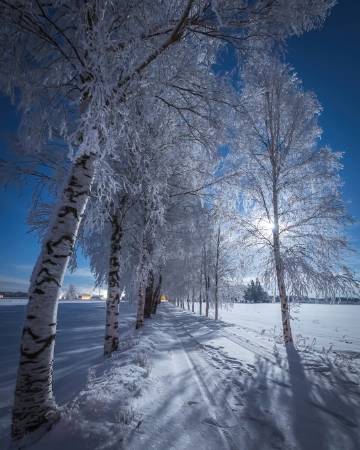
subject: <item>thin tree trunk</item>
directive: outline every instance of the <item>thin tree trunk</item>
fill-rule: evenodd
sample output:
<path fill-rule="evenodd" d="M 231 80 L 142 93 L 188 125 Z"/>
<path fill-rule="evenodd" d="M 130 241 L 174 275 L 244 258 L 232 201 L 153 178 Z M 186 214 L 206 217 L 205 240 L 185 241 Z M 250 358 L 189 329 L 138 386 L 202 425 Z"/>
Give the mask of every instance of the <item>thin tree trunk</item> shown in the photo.
<path fill-rule="evenodd" d="M 108 284 L 108 294 L 106 304 L 106 324 L 104 346 L 104 355 L 111 355 L 112 352 L 117 350 L 119 342 L 118 327 L 119 305 L 121 294 L 120 281 L 119 277 L 120 261 L 119 259 L 121 247 L 121 242 L 123 234 L 121 222 L 118 211 L 112 218 L 112 225 L 111 246 L 109 263 Z"/>
<path fill-rule="evenodd" d="M 281 307 L 281 311 L 283 331 L 283 336 L 285 344 L 291 343 L 293 342 L 290 319 L 290 315 L 288 299 L 286 292 L 283 263 L 280 250 L 279 220 L 278 207 L 278 197 L 276 183 L 274 180 L 273 187 L 273 205 L 274 215 L 273 238 L 273 242 L 274 256 L 277 280 L 279 294 Z"/>
<path fill-rule="evenodd" d="M 209 315 L 209 295 L 210 283 L 210 279 L 207 273 L 207 264 L 206 249 L 204 244 L 203 256 L 204 254 L 203 262 L 204 260 L 204 272 L 205 292 L 205 316 L 208 317 Z"/>
<path fill-rule="evenodd" d="M 200 284 L 199 301 L 199 311 L 200 317 L 202 314 L 202 265 L 201 263 L 200 274 Z"/>
<path fill-rule="evenodd" d="M 279 293 L 281 308 L 283 331 L 284 342 L 287 344 L 293 342 L 290 319 L 290 313 L 289 309 L 288 298 L 286 292 L 284 277 L 284 272 L 282 259 L 280 253 L 280 249 L 278 233 L 274 233 L 274 256 L 276 269 L 278 289 Z"/>
<path fill-rule="evenodd" d="M 150 270 L 148 277 L 148 282 L 145 291 L 145 299 L 144 314 L 144 318 L 151 318 L 153 300 L 154 294 L 154 275 L 152 270 Z"/>
<path fill-rule="evenodd" d="M 195 311 L 195 290 L 193 287 L 192 292 L 192 305 L 191 310 L 193 314 Z"/>
<path fill-rule="evenodd" d="M 215 320 L 218 320 L 218 312 L 219 308 L 218 295 L 218 281 L 219 275 L 218 277 L 219 267 L 220 246 L 220 225 L 218 228 L 217 238 L 216 251 L 215 272 L 215 286 L 214 293 L 215 313 Z"/>
<path fill-rule="evenodd" d="M 155 314 L 156 314 L 157 306 L 160 302 L 160 296 L 162 281 L 162 276 L 160 272 L 159 277 L 159 279 L 155 290 L 153 298 L 152 313 Z"/>
<path fill-rule="evenodd" d="M 138 329 L 142 327 L 144 323 L 144 313 L 145 299 L 145 295 L 144 290 L 141 283 L 140 284 L 138 294 L 137 314 L 136 323 L 135 328 Z"/>
<path fill-rule="evenodd" d="M 151 251 L 150 251 L 146 235 L 143 235 L 142 248 L 142 252 L 140 261 L 139 266 L 139 271 L 140 277 L 138 293 L 138 297 L 137 312 L 136 323 L 135 328 L 138 329 L 142 327 L 144 323 L 145 303 L 146 289 L 145 280 L 148 280 L 149 273 L 144 274 L 144 270 L 146 263 L 147 259 L 150 255 Z M 144 227 L 146 224 L 144 222 Z"/>
<path fill-rule="evenodd" d="M 56 330 L 58 301 L 60 289 L 66 268 L 75 243 L 80 223 L 86 207 L 94 175 L 95 154 L 83 155 L 76 160 L 72 168 L 67 185 L 64 190 L 61 201 L 50 224 L 47 236 L 44 240 L 43 245 L 32 275 L 25 321 L 22 333 L 20 353 L 20 361 L 18 370 L 12 419 L 12 437 L 14 441 L 19 441 L 28 433 L 36 430 L 42 426 L 49 428 L 58 419 L 59 415 L 53 394 L 53 360 Z"/>
<path fill-rule="evenodd" d="M 210 278 L 208 274 L 206 277 L 206 284 L 205 299 L 206 303 L 205 308 L 205 314 L 207 318 L 209 315 L 209 308 L 210 304 L 209 299 L 210 281 Z"/>

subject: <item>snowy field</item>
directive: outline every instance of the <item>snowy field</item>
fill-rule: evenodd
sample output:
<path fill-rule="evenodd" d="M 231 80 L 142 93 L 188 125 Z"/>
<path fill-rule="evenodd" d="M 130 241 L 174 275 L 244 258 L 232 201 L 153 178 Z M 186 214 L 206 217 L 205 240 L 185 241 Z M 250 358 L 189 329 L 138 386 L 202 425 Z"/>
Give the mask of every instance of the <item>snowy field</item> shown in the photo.
<path fill-rule="evenodd" d="M 302 304 L 292 310 L 292 315 L 294 319 L 292 323 L 293 333 L 297 342 L 306 340 L 306 343 L 321 349 L 323 348 L 328 349 L 331 345 L 334 350 L 345 351 L 353 351 L 360 352 L 360 307 L 356 305 L 336 305 Z M 276 335 L 281 335 L 281 327 L 280 304 L 233 304 L 235 306 L 220 310 L 220 319 L 227 322 L 258 332 L 264 332 Z"/>
<path fill-rule="evenodd" d="M 104 327 L 104 303 L 82 303 L 60 303 L 59 322 L 55 353 L 55 395 L 63 410 L 63 419 L 40 441 L 30 447 L 35 450 L 80 449 L 183 450 L 195 447 L 199 450 L 239 449 L 244 450 L 354 450 L 360 449 L 359 428 L 360 395 L 359 382 L 360 333 L 357 325 L 360 307 L 347 305 L 302 305 L 293 328 L 299 344 L 299 353 L 285 352 L 279 339 L 279 304 L 236 305 L 230 310 L 221 310 L 221 319 L 219 323 L 162 303 L 158 316 L 147 321 L 143 330 L 134 331 L 134 307 L 122 302 L 120 312 L 121 348 L 111 359 L 104 360 L 102 354 Z M 0 441 L 6 446 L 18 354 L 19 339 L 26 302 L 0 302 Z"/>

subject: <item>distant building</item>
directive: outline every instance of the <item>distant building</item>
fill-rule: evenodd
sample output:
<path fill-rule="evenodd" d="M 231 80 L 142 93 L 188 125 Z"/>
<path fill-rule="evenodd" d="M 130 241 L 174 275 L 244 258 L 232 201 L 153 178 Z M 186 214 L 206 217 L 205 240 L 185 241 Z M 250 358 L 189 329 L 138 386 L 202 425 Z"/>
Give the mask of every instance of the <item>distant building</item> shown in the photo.
<path fill-rule="evenodd" d="M 84 294 L 80 294 L 78 298 L 80 299 L 78 300 L 91 300 L 92 297 L 91 294 L 85 293 Z"/>
<path fill-rule="evenodd" d="M 3 299 L 4 297 L 4 295 L 2 294 L 0 294 L 0 299 Z"/>
<path fill-rule="evenodd" d="M 168 297 L 166 295 L 162 294 L 160 297 L 160 302 L 168 302 Z"/>
<path fill-rule="evenodd" d="M 102 295 L 92 295 L 91 298 L 91 300 L 97 301 L 101 301 L 104 300 L 104 296 Z"/>

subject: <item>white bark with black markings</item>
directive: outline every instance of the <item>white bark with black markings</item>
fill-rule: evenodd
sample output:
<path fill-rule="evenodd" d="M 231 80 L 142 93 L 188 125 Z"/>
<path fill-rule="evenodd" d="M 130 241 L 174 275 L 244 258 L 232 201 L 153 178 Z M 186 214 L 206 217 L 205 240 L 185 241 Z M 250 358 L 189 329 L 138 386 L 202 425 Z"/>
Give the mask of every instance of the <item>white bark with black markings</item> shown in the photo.
<path fill-rule="evenodd" d="M 135 324 L 136 329 L 137 329 L 141 328 L 144 324 L 144 318 L 145 298 L 145 291 L 143 287 L 142 283 L 140 283 L 138 294 L 137 312 L 136 319 L 136 326 Z"/>
<path fill-rule="evenodd" d="M 216 249 L 215 270 L 215 280 L 214 285 L 215 283 L 214 292 L 214 296 L 215 316 L 215 320 L 218 320 L 219 316 L 219 285 L 219 269 L 220 247 L 220 225 L 218 228 L 216 245 Z"/>
<path fill-rule="evenodd" d="M 115 214 L 112 219 L 112 230 L 108 280 L 108 294 L 106 304 L 106 325 L 104 347 L 104 355 L 111 355 L 112 352 L 117 350 L 119 342 L 118 329 L 119 304 L 121 296 L 121 291 L 119 275 L 120 265 L 120 261 L 119 259 L 123 232 L 121 223 L 117 214 Z"/>
<path fill-rule="evenodd" d="M 281 255 L 280 246 L 279 223 L 278 198 L 276 182 L 274 180 L 273 187 L 273 212 L 274 216 L 273 235 L 273 246 L 275 266 L 276 275 L 281 307 L 281 313 L 283 332 L 283 336 L 285 344 L 291 343 L 293 342 L 290 318 L 290 312 L 287 294 L 286 292 L 285 281 L 284 267 Z"/>
<path fill-rule="evenodd" d="M 18 370 L 13 411 L 12 436 L 15 441 L 19 441 L 26 434 L 35 430 L 42 426 L 50 427 L 59 416 L 53 395 L 53 360 L 57 319 L 57 310 L 59 294 L 67 264 L 73 249 L 80 223 L 86 207 L 92 182 L 94 177 L 94 155 L 82 155 L 75 162 L 66 187 L 50 227 L 32 276 L 26 316 L 21 339 L 20 362 Z"/>

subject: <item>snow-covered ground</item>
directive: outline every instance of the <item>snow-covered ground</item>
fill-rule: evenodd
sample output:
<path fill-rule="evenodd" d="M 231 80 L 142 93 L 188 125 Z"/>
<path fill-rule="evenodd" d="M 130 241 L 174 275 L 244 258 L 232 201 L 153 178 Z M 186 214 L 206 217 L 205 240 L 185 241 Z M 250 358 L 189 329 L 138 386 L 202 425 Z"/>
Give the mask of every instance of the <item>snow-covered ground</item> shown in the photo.
<path fill-rule="evenodd" d="M 298 343 L 305 342 L 312 345 L 319 349 L 323 348 L 328 349 L 331 345 L 334 350 L 345 351 L 350 351 L 354 350 L 360 353 L 360 307 L 356 305 L 339 305 L 301 304 L 294 307 L 292 313 L 293 318 L 292 325 L 293 333 Z M 278 304 L 235 304 L 226 308 L 222 308 L 219 315 L 221 320 L 237 325 L 242 329 L 270 334 L 277 336 L 281 336 L 281 322 L 280 305 Z M 198 311 L 198 303 L 196 307 Z"/>
<path fill-rule="evenodd" d="M 162 304 L 157 316 L 147 321 L 143 330 L 133 330 L 134 314 L 132 305 L 121 303 L 121 349 L 110 359 L 102 359 L 104 304 L 89 303 L 83 304 L 61 304 L 59 314 L 59 332 L 56 345 L 55 394 L 63 409 L 63 419 L 42 439 L 30 448 L 37 449 L 79 449 L 180 450 L 195 448 L 202 450 L 228 449 L 251 450 L 356 450 L 360 449 L 359 330 L 355 323 L 360 313 L 357 306 L 303 305 L 294 324 L 295 335 L 301 334 L 299 351 L 286 351 L 278 340 L 279 324 L 278 305 L 237 305 L 231 310 L 221 310 L 222 321 L 218 322 L 178 309 L 169 304 Z M 8 430 L 12 392 L 14 386 L 20 330 L 24 311 L 23 304 L 0 307 L 0 385 L 1 443 Z"/>

